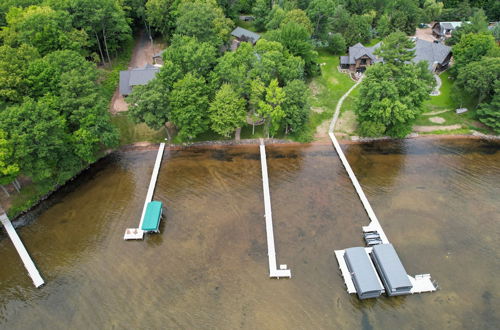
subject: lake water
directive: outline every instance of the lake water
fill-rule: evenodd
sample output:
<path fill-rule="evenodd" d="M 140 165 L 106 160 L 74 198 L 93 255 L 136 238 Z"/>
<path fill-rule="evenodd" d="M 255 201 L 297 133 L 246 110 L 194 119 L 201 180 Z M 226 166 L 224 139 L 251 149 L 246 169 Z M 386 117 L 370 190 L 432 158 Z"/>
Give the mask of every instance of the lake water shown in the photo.
<path fill-rule="evenodd" d="M 166 203 L 166 221 L 162 222 L 160 235 L 148 235 L 144 241 L 123 241 L 124 228 L 137 226 L 156 154 L 156 150 L 119 152 L 105 159 L 20 221 L 24 224 L 18 231 L 47 283 L 42 289 L 35 289 L 11 243 L 5 234 L 0 236 L 0 329 L 308 329 L 497 329 L 500 323 L 499 241 L 500 237 L 500 144 L 476 140 L 407 140 L 343 146 L 348 158 L 389 239 L 395 246 L 409 274 L 430 273 L 442 289 L 434 293 L 360 301 L 346 292 L 333 250 L 363 245 L 361 226 L 370 223 L 332 145 L 268 146 L 267 151 L 278 263 L 286 263 L 292 270 L 292 279 L 269 279 L 261 175 L 258 146 L 166 151 L 154 198 Z"/>

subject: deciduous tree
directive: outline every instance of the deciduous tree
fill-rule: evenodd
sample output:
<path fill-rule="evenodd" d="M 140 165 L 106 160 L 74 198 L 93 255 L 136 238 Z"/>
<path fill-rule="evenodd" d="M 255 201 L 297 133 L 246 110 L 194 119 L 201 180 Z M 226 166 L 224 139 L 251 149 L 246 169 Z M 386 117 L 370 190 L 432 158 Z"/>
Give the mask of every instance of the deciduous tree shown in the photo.
<path fill-rule="evenodd" d="M 209 115 L 211 123 L 211 128 L 217 133 L 227 137 L 238 128 L 245 124 L 246 120 L 246 101 L 242 98 L 239 95 L 231 85 L 227 84 L 223 84 L 216 94 L 214 99 L 211 103 L 209 109 Z"/>

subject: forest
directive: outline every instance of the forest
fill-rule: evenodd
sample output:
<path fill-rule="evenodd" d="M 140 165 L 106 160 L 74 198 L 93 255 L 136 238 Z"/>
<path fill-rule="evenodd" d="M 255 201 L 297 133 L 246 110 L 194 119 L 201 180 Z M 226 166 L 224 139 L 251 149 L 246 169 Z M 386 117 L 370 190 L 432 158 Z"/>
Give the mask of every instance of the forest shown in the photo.
<path fill-rule="evenodd" d="M 285 136 L 306 142 L 312 138 L 306 129 L 310 113 L 308 80 L 322 74 L 317 51 L 326 51 L 332 54 L 344 54 L 348 47 L 358 42 L 367 43 L 374 39 L 385 40 L 386 45 L 403 45 L 405 36 L 414 34 L 417 25 L 435 20 L 468 21 L 451 41 L 456 61 L 451 73 L 456 81 L 457 95 L 464 91 L 477 99 L 479 120 L 499 132 L 499 61 L 498 52 L 499 28 L 489 31 L 486 22 L 499 21 L 500 3 L 494 0 L 279 0 L 3 0 L 0 4 L 0 186 L 11 184 L 18 189 L 21 176 L 41 185 L 46 191 L 65 182 L 118 144 L 120 134 L 109 118 L 109 94 L 104 91 L 108 82 L 102 73 L 113 68 L 115 59 L 130 46 L 135 31 L 144 30 L 153 37 L 162 39 L 168 46 L 163 55 L 164 64 L 156 78 L 144 86 L 136 86 L 128 99 L 130 117 L 137 123 L 142 122 L 155 129 L 164 127 L 167 122 L 175 126 L 178 141 L 190 141 L 208 131 L 225 138 L 234 136 L 243 127 L 263 125 L 265 136 Z M 359 119 L 366 135 L 389 134 L 400 137 L 407 133 L 411 120 L 402 122 L 403 127 L 395 127 L 392 119 L 377 119 L 378 100 L 404 101 L 408 104 L 397 108 L 402 112 L 422 102 L 431 80 L 416 65 L 400 66 L 396 61 L 383 67 L 368 69 L 366 86 L 392 74 L 396 77 L 414 77 L 407 87 L 421 92 L 412 100 L 402 98 L 407 91 L 402 90 L 390 96 L 384 95 L 382 86 L 371 86 L 380 91 L 371 102 L 358 104 Z M 243 43 L 234 51 L 230 51 L 231 31 L 242 23 L 238 17 L 243 14 L 254 16 L 251 27 L 263 37 L 255 44 Z M 416 115 L 406 113 L 404 117 L 411 119 Z"/>

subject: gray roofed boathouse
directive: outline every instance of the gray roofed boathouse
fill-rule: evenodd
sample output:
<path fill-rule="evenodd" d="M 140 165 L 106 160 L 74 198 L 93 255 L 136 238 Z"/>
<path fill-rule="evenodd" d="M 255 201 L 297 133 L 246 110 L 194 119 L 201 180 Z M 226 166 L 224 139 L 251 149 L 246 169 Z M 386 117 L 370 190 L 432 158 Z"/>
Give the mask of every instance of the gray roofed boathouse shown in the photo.
<path fill-rule="evenodd" d="M 364 247 L 354 247 L 346 249 L 345 250 L 344 258 L 351 275 L 357 294 L 360 299 L 375 298 L 379 297 L 384 290 L 381 284 L 374 267 Z"/>
<path fill-rule="evenodd" d="M 385 286 L 387 295 L 392 296 L 403 295 L 411 293 L 412 285 L 406 272 L 392 244 L 381 244 L 373 246 L 372 257 L 375 265 Z"/>

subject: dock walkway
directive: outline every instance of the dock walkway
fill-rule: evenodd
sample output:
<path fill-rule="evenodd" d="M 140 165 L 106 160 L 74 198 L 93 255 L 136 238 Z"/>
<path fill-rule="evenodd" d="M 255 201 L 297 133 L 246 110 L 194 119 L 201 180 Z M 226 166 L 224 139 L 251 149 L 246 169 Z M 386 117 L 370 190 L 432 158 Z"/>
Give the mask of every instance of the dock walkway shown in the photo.
<path fill-rule="evenodd" d="M 34 284 L 37 288 L 41 286 L 45 283 L 21 240 L 11 222 L 5 213 L 1 213 L 0 216 L 0 220 L 5 228 L 12 242 L 20 256 L 24 264 L 24 265 L 33 281 Z"/>
<path fill-rule="evenodd" d="M 272 216 L 270 194 L 268 178 L 267 164 L 265 146 L 262 138 L 261 140 L 260 149 L 261 164 L 262 172 L 263 188 L 265 211 L 266 232 L 267 236 L 268 255 L 269 265 L 269 273 L 271 278 L 279 278 L 284 277 L 291 278 L 291 270 L 287 269 L 287 265 L 280 265 L 279 270 L 277 267 L 275 247 L 274 237 Z"/>
<path fill-rule="evenodd" d="M 141 228 L 143 223 L 146 211 L 147 206 L 152 200 L 162 160 L 165 146 L 165 143 L 161 143 L 158 151 L 155 163 L 149 185 L 141 216 L 140 221 L 138 228 L 127 228 L 124 236 L 124 240 L 135 239 L 143 239 L 144 232 Z"/>

